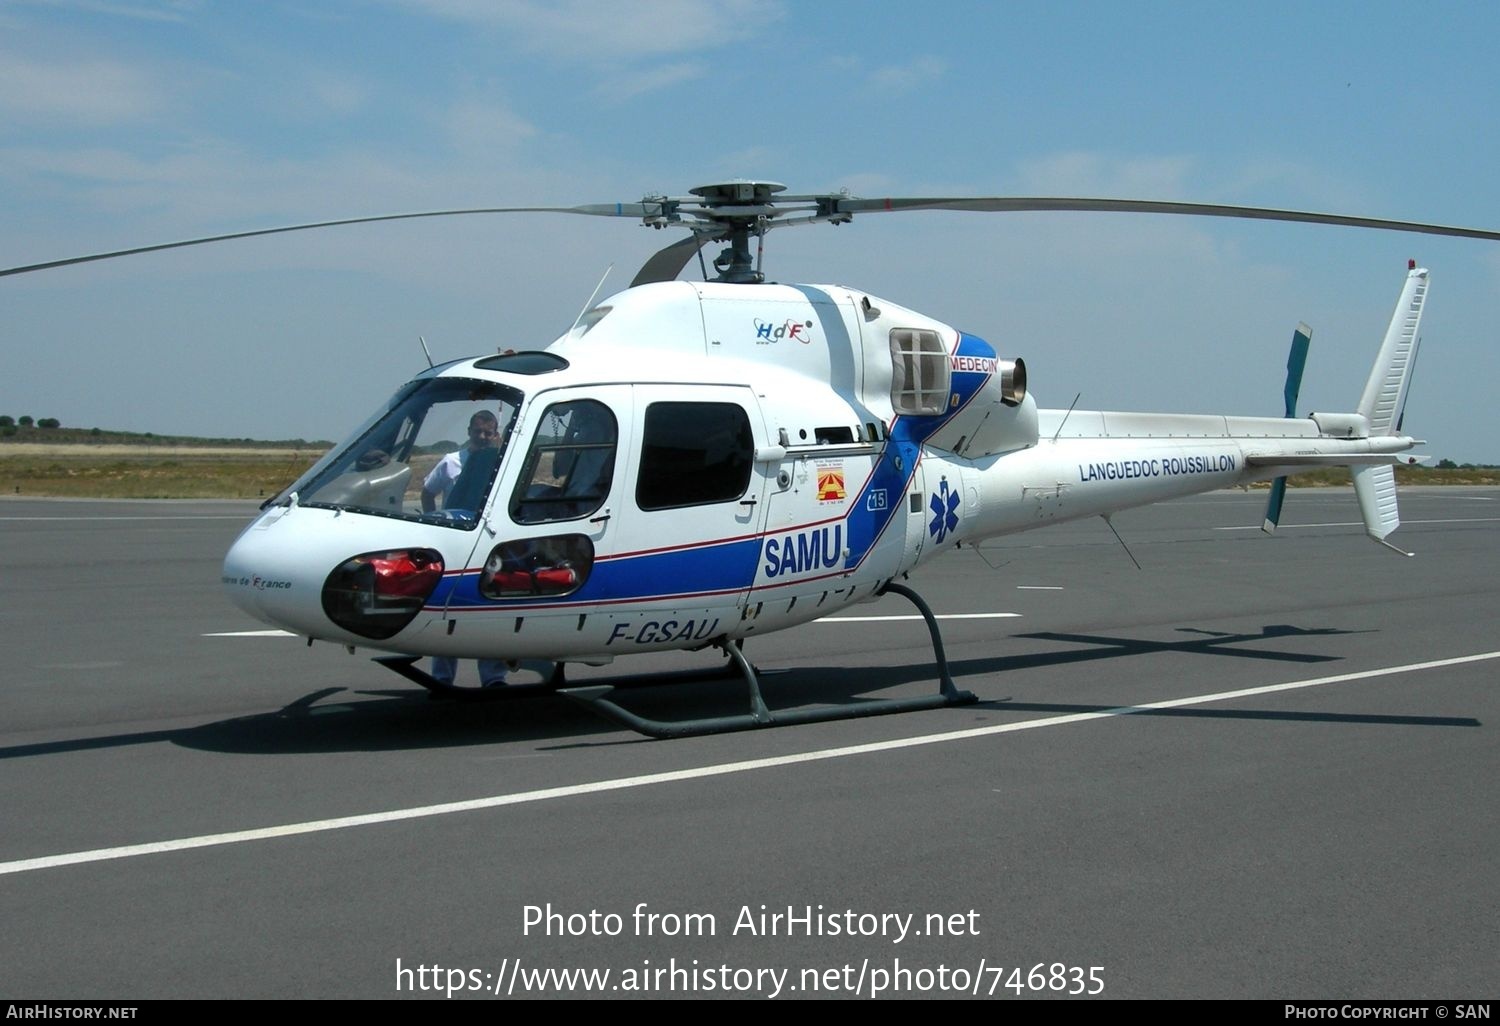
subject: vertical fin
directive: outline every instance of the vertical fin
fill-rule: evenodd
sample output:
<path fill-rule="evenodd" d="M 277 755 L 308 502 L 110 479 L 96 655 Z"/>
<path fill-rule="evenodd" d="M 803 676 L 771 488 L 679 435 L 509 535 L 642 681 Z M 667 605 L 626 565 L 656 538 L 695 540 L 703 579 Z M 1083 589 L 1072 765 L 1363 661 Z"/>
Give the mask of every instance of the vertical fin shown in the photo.
<path fill-rule="evenodd" d="M 1357 410 L 1369 423 L 1371 437 L 1393 435 L 1401 416 L 1414 359 L 1419 326 L 1428 288 L 1428 270 L 1416 267 L 1414 261 L 1409 264 L 1408 278 L 1394 312 L 1384 341 L 1371 372 Z"/>
<path fill-rule="evenodd" d="M 1285 417 L 1293 418 L 1310 344 L 1311 328 L 1304 323 L 1299 323 L 1293 337 L 1287 363 L 1287 375 L 1284 391 Z M 1275 478 L 1272 484 L 1266 513 L 1261 529 L 1268 534 L 1273 534 L 1278 525 L 1286 490 L 1286 477 Z"/>
<path fill-rule="evenodd" d="M 1414 377 L 1420 351 L 1421 336 L 1418 336 L 1413 347 L 1410 364 L 1411 364 L 1407 377 L 1407 391 L 1398 410 L 1394 431 L 1398 435 L 1403 432 L 1405 405 L 1406 396 L 1409 396 L 1411 383 Z"/>
<path fill-rule="evenodd" d="M 1389 464 L 1356 466 L 1351 468 L 1355 491 L 1367 535 L 1375 541 L 1404 555 L 1412 555 L 1385 540 L 1400 525 L 1393 467 Z"/>

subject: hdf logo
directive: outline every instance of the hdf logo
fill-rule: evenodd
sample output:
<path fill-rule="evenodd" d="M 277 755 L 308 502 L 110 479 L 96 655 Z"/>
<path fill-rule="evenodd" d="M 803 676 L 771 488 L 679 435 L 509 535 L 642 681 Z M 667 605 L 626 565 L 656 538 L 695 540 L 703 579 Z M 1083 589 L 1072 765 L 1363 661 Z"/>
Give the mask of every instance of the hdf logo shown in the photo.
<path fill-rule="evenodd" d="M 779 325 L 772 322 L 763 322 L 757 318 L 754 321 L 758 343 L 775 343 L 783 340 L 799 342 L 810 345 L 813 322 L 809 321 L 803 322 L 790 319 Z"/>

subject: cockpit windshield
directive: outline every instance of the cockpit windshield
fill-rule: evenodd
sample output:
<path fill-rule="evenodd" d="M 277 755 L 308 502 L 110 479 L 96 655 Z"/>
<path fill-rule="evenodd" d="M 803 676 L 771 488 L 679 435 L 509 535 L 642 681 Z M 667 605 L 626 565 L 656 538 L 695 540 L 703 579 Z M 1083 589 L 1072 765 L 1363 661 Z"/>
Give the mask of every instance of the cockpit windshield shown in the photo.
<path fill-rule="evenodd" d="M 419 381 L 399 392 L 383 415 L 377 415 L 353 440 L 325 459 L 275 501 L 286 501 L 295 491 L 299 505 L 337 508 L 472 529 L 486 505 L 523 396 L 519 391 L 497 383 L 440 376 Z"/>

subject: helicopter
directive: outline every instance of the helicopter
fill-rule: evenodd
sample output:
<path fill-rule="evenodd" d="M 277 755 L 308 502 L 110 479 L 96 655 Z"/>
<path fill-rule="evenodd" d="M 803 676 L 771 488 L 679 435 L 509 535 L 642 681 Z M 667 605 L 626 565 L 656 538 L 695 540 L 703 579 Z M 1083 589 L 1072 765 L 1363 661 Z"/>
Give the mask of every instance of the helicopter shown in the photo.
<path fill-rule="evenodd" d="M 1393 468 L 1420 442 L 1403 432 L 1403 418 L 1430 273 L 1410 263 L 1388 330 L 1354 411 L 1296 417 L 1295 406 L 1310 330 L 1299 324 L 1288 365 L 1284 418 L 1040 409 L 1030 390 L 1024 358 L 931 317 L 850 286 L 767 282 L 763 243 L 771 228 L 848 221 L 865 213 L 911 211 L 1104 211 L 1270 219 L 1500 240 L 1496 231 L 1291 210 L 1125 199 L 984 197 L 859 199 L 844 193 L 787 196 L 781 183 L 738 179 L 634 202 L 563 207 L 490 207 L 354 218 L 224 234 L 0 270 L 0 276 L 230 239 L 407 218 L 531 211 L 634 218 L 651 227 L 689 232 L 649 258 L 626 290 L 594 302 L 550 345 L 435 364 L 401 387 L 342 442 L 264 506 L 226 553 L 221 582 L 231 600 L 252 617 L 307 638 L 387 652 L 376 661 L 443 698 L 505 698 L 555 692 L 648 737 L 674 737 L 935 708 L 977 701 L 950 676 L 936 616 L 905 580 L 912 569 L 961 545 L 1250 482 L 1273 481 L 1263 529 L 1275 531 L 1288 475 L 1328 466 L 1349 467 L 1366 534 L 1387 548 L 1399 521 Z M 889 594 L 912 601 L 928 627 L 939 684 L 936 694 L 794 710 L 769 710 L 743 644 Z M 610 685 L 569 686 L 566 664 L 607 665 L 623 655 L 718 647 L 747 686 L 747 713 L 661 721 L 628 710 Z M 440 682 L 415 666 L 423 656 L 540 661 L 553 667 L 545 682 L 473 689 Z M 439 504 L 432 477 L 446 458 L 451 470 Z M 678 280 L 696 257 L 703 281 Z M 709 271 L 703 248 L 724 242 Z"/>

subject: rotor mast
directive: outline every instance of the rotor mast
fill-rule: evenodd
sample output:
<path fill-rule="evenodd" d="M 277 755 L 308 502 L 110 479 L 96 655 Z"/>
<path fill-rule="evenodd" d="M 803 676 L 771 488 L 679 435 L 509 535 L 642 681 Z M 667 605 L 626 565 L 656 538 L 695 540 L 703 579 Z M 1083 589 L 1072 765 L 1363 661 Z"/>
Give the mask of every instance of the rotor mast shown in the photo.
<path fill-rule="evenodd" d="M 735 181 L 695 187 L 689 191 L 702 198 L 705 205 L 715 211 L 715 220 L 725 225 L 728 245 L 713 261 L 720 282 L 763 284 L 764 276 L 759 257 L 763 252 L 764 236 L 769 217 L 774 216 L 771 201 L 773 195 L 786 189 L 785 184 L 769 182 Z M 757 239 L 757 258 L 753 263 L 749 243 L 752 232 Z"/>
<path fill-rule="evenodd" d="M 758 284 L 764 281 L 762 262 L 764 236 L 771 228 L 820 221 L 839 223 L 852 219 L 849 214 L 838 211 L 837 203 L 843 196 L 784 196 L 779 207 L 773 198 L 787 189 L 784 184 L 768 181 L 734 180 L 691 188 L 692 198 L 659 196 L 645 198 L 642 204 L 652 211 L 641 219 L 649 227 L 687 226 L 698 243 L 694 250 L 712 241 L 729 243 L 712 262 L 717 274 L 714 281 L 743 284 Z M 751 238 L 758 240 L 755 253 L 751 251 Z M 789 218 L 795 211 L 803 216 Z"/>

